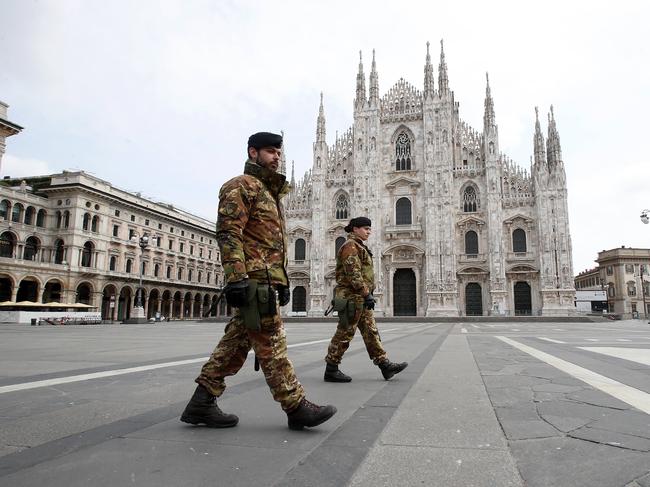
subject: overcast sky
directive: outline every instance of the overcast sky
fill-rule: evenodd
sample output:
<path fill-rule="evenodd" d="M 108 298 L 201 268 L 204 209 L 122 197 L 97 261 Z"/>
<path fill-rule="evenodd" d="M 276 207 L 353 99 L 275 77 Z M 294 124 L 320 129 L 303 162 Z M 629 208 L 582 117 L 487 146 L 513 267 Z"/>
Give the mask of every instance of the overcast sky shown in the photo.
<path fill-rule="evenodd" d="M 640 223 L 640 210 L 650 207 L 650 160 L 643 142 L 648 140 L 650 105 L 650 1 L 598 2 L 513 2 L 316 1 L 90 0 L 0 0 L 0 100 L 10 105 L 9 120 L 26 127 L 21 134 L 8 139 L 1 175 L 13 177 L 52 173 L 66 169 L 87 171 L 118 187 L 175 205 L 214 221 L 218 187 L 242 170 L 248 134 L 261 130 L 284 131 L 287 159 L 295 161 L 297 179 L 311 166 L 320 91 L 324 93 L 328 142 L 351 126 L 359 50 L 363 51 L 367 75 L 375 48 L 381 96 L 401 77 L 422 89 L 427 40 L 431 42 L 434 66 L 437 72 L 440 39 L 444 39 L 450 86 L 460 104 L 461 118 L 481 132 L 486 70 L 489 74 L 502 150 L 523 168 L 529 168 L 533 145 L 534 107 L 539 105 L 545 132 L 548 108 L 553 103 L 567 173 L 575 274 L 593 266 L 598 251 L 620 246 L 650 247 L 650 226 Z"/>

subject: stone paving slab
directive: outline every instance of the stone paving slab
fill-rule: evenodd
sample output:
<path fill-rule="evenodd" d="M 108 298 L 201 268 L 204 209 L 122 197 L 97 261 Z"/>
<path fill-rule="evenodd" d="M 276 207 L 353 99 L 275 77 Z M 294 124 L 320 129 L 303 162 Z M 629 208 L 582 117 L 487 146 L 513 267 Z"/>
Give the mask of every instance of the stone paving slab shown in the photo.
<path fill-rule="evenodd" d="M 493 402 L 502 403 L 494 408 L 509 441 L 510 448 L 522 476 L 529 487 L 640 487 L 647 482 L 650 465 L 648 453 L 650 430 L 650 416 L 634 409 L 628 405 L 549 365 L 539 362 L 534 371 L 536 377 L 528 376 L 529 384 L 514 375 L 527 375 L 530 371 L 525 369 L 520 372 L 513 365 L 520 361 L 529 363 L 530 356 L 515 348 L 499 344 L 485 337 L 471 337 L 471 345 L 478 365 L 484 376 L 487 391 Z M 538 417 L 520 421 L 516 418 L 535 411 Z M 495 373 L 503 373 L 495 382 Z M 503 389 L 508 383 L 512 389 Z M 508 380 L 507 373 L 514 374 Z"/>
<path fill-rule="evenodd" d="M 507 446 L 506 440 L 496 418 L 465 337 L 461 335 L 449 335 L 397 411 L 365 460 L 352 478 L 350 486 L 400 485 L 483 486 L 519 486 L 523 484 Z"/>

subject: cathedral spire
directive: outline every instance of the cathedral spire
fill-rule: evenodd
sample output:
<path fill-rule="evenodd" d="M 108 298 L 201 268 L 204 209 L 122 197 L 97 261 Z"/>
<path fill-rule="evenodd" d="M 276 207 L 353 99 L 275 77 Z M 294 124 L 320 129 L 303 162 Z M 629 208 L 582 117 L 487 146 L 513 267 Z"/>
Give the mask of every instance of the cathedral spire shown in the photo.
<path fill-rule="evenodd" d="M 366 102 L 365 76 L 363 70 L 362 53 L 363 52 L 359 51 L 360 59 L 359 66 L 359 70 L 357 76 L 356 96 L 355 101 L 355 108 L 358 109 L 363 108 Z"/>
<path fill-rule="evenodd" d="M 486 93 L 484 105 L 484 132 L 488 129 L 496 126 L 495 119 L 494 104 L 492 99 L 488 73 L 486 71 Z"/>
<path fill-rule="evenodd" d="M 536 120 L 535 124 L 534 147 L 534 163 L 536 167 L 540 168 L 544 167 L 546 161 L 546 157 L 544 139 L 541 129 L 539 120 L 538 107 L 535 107 L 535 112 Z"/>
<path fill-rule="evenodd" d="M 562 163 L 562 158 L 559 135 L 557 129 L 552 104 L 550 107 L 550 112 L 548 116 L 548 126 L 547 149 L 548 164 L 551 169 Z"/>
<path fill-rule="evenodd" d="M 378 75 L 376 69 L 375 54 L 375 50 L 373 49 L 372 65 L 371 69 L 369 85 L 369 106 L 376 108 L 379 106 L 379 98 Z"/>
<path fill-rule="evenodd" d="M 325 142 L 326 138 L 326 131 L 324 111 L 323 102 L 323 94 L 321 91 L 320 97 L 320 101 L 319 114 L 317 120 L 316 142 Z"/>
<path fill-rule="evenodd" d="M 281 155 L 280 160 L 280 164 L 278 170 L 279 173 L 286 175 L 286 144 L 284 140 L 284 132 L 285 131 L 281 130 L 282 139 L 283 139 Z"/>
<path fill-rule="evenodd" d="M 439 79 L 438 83 L 440 95 L 447 94 L 448 90 L 448 83 L 447 66 L 445 60 L 443 40 L 440 41 L 441 47 L 440 59 L 439 70 Z"/>
<path fill-rule="evenodd" d="M 432 68 L 430 54 L 429 50 L 430 44 L 427 40 L 426 44 L 427 48 L 426 61 L 424 71 L 424 98 L 427 99 L 433 97 L 434 91 L 433 66 Z"/>
<path fill-rule="evenodd" d="M 292 166 L 291 173 L 291 183 L 290 183 L 292 188 L 295 188 L 295 163 L 293 159 L 292 162 L 291 168 Z"/>

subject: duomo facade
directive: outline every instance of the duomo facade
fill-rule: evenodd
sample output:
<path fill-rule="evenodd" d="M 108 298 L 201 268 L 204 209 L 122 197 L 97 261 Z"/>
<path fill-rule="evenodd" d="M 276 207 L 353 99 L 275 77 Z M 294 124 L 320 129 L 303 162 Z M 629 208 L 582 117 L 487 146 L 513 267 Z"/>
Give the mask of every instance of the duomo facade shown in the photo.
<path fill-rule="evenodd" d="M 293 292 L 290 313 L 321 316 L 329 303 L 335 283 L 335 256 L 346 235 L 343 228 L 352 216 L 369 216 L 373 222 L 373 233 L 368 244 L 374 255 L 377 306 L 375 311 L 378 316 L 565 315 L 574 313 L 574 294 L 571 241 L 568 216 L 566 178 L 559 137 L 552 108 L 548 116 L 547 135 L 543 135 L 538 115 L 534 127 L 531 169 L 523 169 L 501 152 L 493 102 L 488 80 L 482 131 L 474 129 L 464 122 L 449 82 L 442 42 L 436 83 L 428 43 L 422 90 L 401 79 L 380 97 L 378 73 L 373 53 L 368 89 L 361 60 L 357 76 L 353 125 L 329 145 L 326 140 L 326 122 L 322 96 L 316 126 L 312 168 L 297 183 L 292 175 L 293 190 L 284 201 L 289 242 L 289 273 Z"/>

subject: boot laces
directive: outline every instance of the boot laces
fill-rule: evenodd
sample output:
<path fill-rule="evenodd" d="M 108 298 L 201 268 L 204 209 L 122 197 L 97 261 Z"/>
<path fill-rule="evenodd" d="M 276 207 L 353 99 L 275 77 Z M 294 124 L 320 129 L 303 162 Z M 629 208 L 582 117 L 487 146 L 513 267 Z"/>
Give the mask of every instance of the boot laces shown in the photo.
<path fill-rule="evenodd" d="M 305 398 L 303 398 L 303 405 L 313 411 L 319 411 L 321 407 L 311 402 Z"/>

